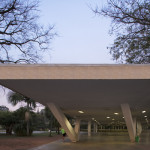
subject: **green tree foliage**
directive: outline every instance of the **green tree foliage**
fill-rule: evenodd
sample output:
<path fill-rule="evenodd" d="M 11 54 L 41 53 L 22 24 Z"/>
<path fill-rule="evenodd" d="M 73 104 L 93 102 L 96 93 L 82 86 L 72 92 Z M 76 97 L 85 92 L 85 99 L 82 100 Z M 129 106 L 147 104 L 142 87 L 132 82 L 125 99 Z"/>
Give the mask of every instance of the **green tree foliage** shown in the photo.
<path fill-rule="evenodd" d="M 108 0 L 107 3 L 107 7 L 100 9 L 98 7 L 93 11 L 97 14 L 99 14 L 108 17 L 112 19 L 112 33 L 116 33 L 116 38 L 113 44 L 110 48 L 110 52 L 112 55 L 114 60 L 121 62 L 140 64 L 145 64 L 150 63 L 150 0 Z"/>
<path fill-rule="evenodd" d="M 36 106 L 36 102 L 30 98 L 29 98 L 18 93 L 12 92 L 10 92 L 8 97 L 8 101 L 15 106 L 16 105 L 20 102 L 24 102 L 27 103 L 26 112 L 24 113 L 25 119 L 25 120 L 27 123 L 27 129 L 26 127 L 27 131 L 27 135 L 29 135 L 30 121 L 30 110 L 33 106 L 34 109 Z"/>
<path fill-rule="evenodd" d="M 38 20 L 39 18 L 39 12 L 38 8 L 39 4 L 39 0 L 0 0 L 0 55 L 0 63 L 35 63 L 42 59 L 41 57 L 42 57 L 43 52 L 48 52 L 51 39 L 54 37 L 55 33 L 52 33 L 53 29 L 53 25 L 46 28 L 40 24 Z"/>
<path fill-rule="evenodd" d="M 30 114 L 32 115 L 32 127 L 35 129 L 33 130 L 40 131 L 42 130 L 43 131 L 47 129 L 48 127 L 48 126 L 45 121 L 45 116 L 42 115 L 38 113 L 34 113 Z"/>
<path fill-rule="evenodd" d="M 36 108 L 36 102 L 30 98 L 27 97 L 18 93 L 13 92 L 9 92 L 8 97 L 8 102 L 12 104 L 14 106 L 16 106 L 19 102 L 23 102 L 27 103 L 27 108 L 28 110 L 34 108 Z"/>
<path fill-rule="evenodd" d="M 15 134 L 15 135 L 20 136 L 31 136 L 32 132 L 33 132 L 32 121 L 32 116 L 34 115 L 31 115 L 31 116 L 28 121 L 29 122 L 25 121 L 25 113 L 27 112 L 27 108 L 22 107 L 18 109 L 14 112 L 13 113 L 15 117 L 16 121 L 15 126 L 14 124 L 13 130 Z M 27 123 L 29 123 L 29 126 L 27 126 Z M 27 128 L 27 127 L 29 127 L 28 131 Z M 30 114 L 34 114 L 33 112 Z"/>
<path fill-rule="evenodd" d="M 5 111 L 0 111 L 0 125 L 2 125 L 5 130 L 6 128 L 6 134 L 11 135 L 12 133 L 12 131 L 14 126 L 17 122 L 16 117 L 13 112 Z"/>
<path fill-rule="evenodd" d="M 18 109 L 14 112 L 15 118 L 16 116 L 16 121 L 17 121 L 13 128 L 14 131 L 17 136 L 27 136 L 27 135 L 31 136 L 31 135 L 34 130 L 37 131 L 41 130 L 45 130 L 47 127 L 45 123 L 43 115 L 36 113 L 32 111 L 30 111 L 30 117 L 28 121 L 29 125 L 28 128 L 29 126 L 29 133 L 27 133 L 27 121 L 25 121 L 25 114 L 27 110 L 27 108 L 23 107 L 22 107 Z"/>

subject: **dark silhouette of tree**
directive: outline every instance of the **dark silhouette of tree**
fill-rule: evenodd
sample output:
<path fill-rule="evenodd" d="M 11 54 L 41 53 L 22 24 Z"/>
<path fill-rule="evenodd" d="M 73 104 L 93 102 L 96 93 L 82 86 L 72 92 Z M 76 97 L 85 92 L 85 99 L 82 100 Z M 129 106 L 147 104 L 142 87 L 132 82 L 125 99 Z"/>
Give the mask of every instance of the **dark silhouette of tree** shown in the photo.
<path fill-rule="evenodd" d="M 14 126 L 16 123 L 17 122 L 16 117 L 13 112 L 5 111 L 0 111 L 0 125 L 5 128 L 3 129 L 6 129 L 6 134 L 8 135 L 12 135 L 12 131 Z"/>
<path fill-rule="evenodd" d="M 49 26 L 47 29 L 42 26 L 38 21 L 39 15 L 38 4 L 39 6 L 39 0 L 1 0 L 0 3 L 0 63 L 36 63 L 41 60 L 42 60 L 42 56 L 43 52 L 45 52 L 49 50 L 49 48 L 50 40 L 54 37 L 55 33 L 52 33 L 53 26 Z"/>
<path fill-rule="evenodd" d="M 102 15 L 108 17 L 112 19 L 112 26 L 111 33 L 116 33 L 116 38 L 113 44 L 110 48 L 110 52 L 112 55 L 114 60 L 116 60 L 120 62 L 126 63 L 145 64 L 150 63 L 150 0 L 108 0 L 107 2 L 107 6 L 101 9 L 100 10 L 97 6 L 93 11 L 97 14 Z"/>
<path fill-rule="evenodd" d="M 27 135 L 29 135 L 29 127 L 30 129 L 29 125 L 30 115 L 30 110 L 33 108 L 31 107 L 35 108 L 36 106 L 36 102 L 30 98 L 29 98 L 18 93 L 10 92 L 8 97 L 8 101 L 13 105 L 15 106 L 16 105 L 20 102 L 24 102 L 27 103 L 27 108 L 26 106 L 27 110 L 25 113 L 25 120 L 27 123 Z"/>

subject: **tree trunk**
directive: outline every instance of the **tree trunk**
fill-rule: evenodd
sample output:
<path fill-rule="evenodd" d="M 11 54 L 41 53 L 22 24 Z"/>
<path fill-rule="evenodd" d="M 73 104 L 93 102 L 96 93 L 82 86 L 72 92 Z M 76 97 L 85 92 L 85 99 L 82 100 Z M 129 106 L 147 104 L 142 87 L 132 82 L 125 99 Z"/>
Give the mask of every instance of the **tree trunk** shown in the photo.
<path fill-rule="evenodd" d="M 6 135 L 12 135 L 12 129 L 13 125 L 9 125 L 11 126 L 6 126 Z"/>
<path fill-rule="evenodd" d="M 30 133 L 29 132 L 29 119 L 27 122 L 27 135 L 28 137 Z"/>
<path fill-rule="evenodd" d="M 29 132 L 29 127 L 30 129 L 29 123 L 29 119 L 30 115 L 29 110 L 29 103 L 27 103 L 27 112 L 25 116 L 25 118 L 27 122 L 27 135 L 28 137 L 30 133 Z"/>
<path fill-rule="evenodd" d="M 60 127 L 58 125 L 57 129 L 58 133 L 57 131 L 58 136 L 60 133 L 60 129 L 59 131 Z"/>
<path fill-rule="evenodd" d="M 50 132 L 49 136 L 52 136 L 52 117 L 51 115 L 50 122 Z"/>

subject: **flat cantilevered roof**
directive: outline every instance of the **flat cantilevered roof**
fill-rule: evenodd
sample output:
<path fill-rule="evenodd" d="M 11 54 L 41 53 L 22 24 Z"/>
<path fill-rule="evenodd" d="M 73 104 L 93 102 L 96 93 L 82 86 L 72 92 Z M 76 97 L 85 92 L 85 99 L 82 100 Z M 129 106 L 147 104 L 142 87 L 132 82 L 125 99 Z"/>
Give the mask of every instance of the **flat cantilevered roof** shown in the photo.
<path fill-rule="evenodd" d="M 79 117 L 85 119 L 95 118 L 101 122 L 108 122 L 107 116 L 121 120 L 123 116 L 121 111 L 120 104 L 124 103 L 128 103 L 130 105 L 133 116 L 135 116 L 139 119 L 144 121 L 145 119 L 141 111 L 146 109 L 148 118 L 149 119 L 150 115 L 150 65 L 89 65 L 91 64 L 83 65 L 77 65 L 73 64 L 67 65 L 66 64 L 62 65 L 57 64 L 57 65 L 40 64 L 30 65 L 21 65 L 5 64 L 0 66 L 0 84 L 24 95 L 30 97 L 36 101 L 42 103 L 44 106 L 48 103 L 55 103 L 62 109 L 64 113 L 68 114 L 74 117 Z M 78 111 L 80 110 L 84 111 L 84 114 L 79 114 Z M 119 116 L 114 115 L 115 112 L 119 112 Z"/>

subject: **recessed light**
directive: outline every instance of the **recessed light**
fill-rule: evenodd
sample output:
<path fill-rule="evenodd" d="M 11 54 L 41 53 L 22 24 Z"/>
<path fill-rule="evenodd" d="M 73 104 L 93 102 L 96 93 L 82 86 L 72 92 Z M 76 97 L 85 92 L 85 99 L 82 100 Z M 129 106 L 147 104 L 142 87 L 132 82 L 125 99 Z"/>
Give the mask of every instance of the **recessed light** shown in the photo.
<path fill-rule="evenodd" d="M 123 116 L 122 118 L 124 118 Z"/>
<path fill-rule="evenodd" d="M 148 116 L 143 116 L 146 118 Z"/>
<path fill-rule="evenodd" d="M 143 112 L 142 110 L 142 113 L 146 113 L 145 109 Z"/>
<path fill-rule="evenodd" d="M 111 117 L 108 117 L 110 116 L 106 117 L 108 119 Z"/>
<path fill-rule="evenodd" d="M 115 115 L 119 115 L 119 113 L 114 113 Z"/>
<path fill-rule="evenodd" d="M 82 111 L 77 111 L 80 113 L 85 113 Z"/>

